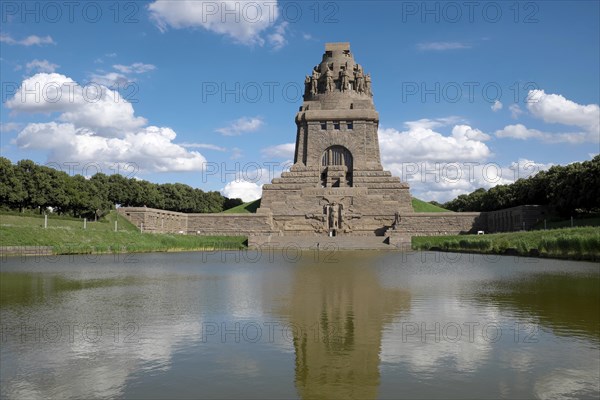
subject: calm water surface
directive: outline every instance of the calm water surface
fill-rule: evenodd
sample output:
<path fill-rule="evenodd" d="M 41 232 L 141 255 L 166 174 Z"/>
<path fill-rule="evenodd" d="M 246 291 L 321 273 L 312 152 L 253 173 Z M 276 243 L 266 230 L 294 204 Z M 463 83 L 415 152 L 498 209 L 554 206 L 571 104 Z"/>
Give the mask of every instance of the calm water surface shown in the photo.
<path fill-rule="evenodd" d="M 598 264 L 565 261 L 436 253 L 318 253 L 307 251 L 301 254 L 236 252 L 155 254 L 86 257 L 10 258 L 0 263 L 1 397 L 9 399 L 38 398 L 343 398 L 598 398 L 600 369 L 600 277 Z"/>

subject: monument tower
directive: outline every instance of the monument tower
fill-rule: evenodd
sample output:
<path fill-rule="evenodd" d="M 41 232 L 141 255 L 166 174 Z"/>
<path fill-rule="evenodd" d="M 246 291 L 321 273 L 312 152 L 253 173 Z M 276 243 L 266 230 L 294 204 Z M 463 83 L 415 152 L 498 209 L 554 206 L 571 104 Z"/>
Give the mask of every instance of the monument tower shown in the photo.
<path fill-rule="evenodd" d="M 398 222 L 399 215 L 413 212 L 408 184 L 383 169 L 381 164 L 378 137 L 379 116 L 374 106 L 370 75 L 354 60 L 349 43 L 327 43 L 322 60 L 304 80 L 305 88 L 304 101 L 295 119 L 297 127 L 294 163 L 290 170 L 263 187 L 263 194 L 258 214 L 269 214 L 272 219 L 273 234 L 281 236 L 382 236 Z"/>

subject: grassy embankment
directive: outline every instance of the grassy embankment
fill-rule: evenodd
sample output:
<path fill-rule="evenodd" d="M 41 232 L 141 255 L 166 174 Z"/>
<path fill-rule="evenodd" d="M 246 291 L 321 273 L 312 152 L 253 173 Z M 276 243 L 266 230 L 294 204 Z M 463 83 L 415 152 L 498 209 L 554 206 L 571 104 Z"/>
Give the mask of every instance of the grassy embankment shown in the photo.
<path fill-rule="evenodd" d="M 451 212 L 451 211 L 429 203 L 416 198 L 412 198 L 412 206 L 414 211 L 417 212 Z"/>
<path fill-rule="evenodd" d="M 578 227 L 570 228 L 503 233 L 480 235 L 467 235 L 416 237 L 412 237 L 412 248 L 418 250 L 433 250 L 468 252 L 491 254 L 510 254 L 522 256 L 534 256 L 583 260 L 600 260 L 600 227 Z"/>
<path fill-rule="evenodd" d="M 260 207 L 260 203 L 261 199 L 259 199 L 254 201 L 241 204 L 235 207 L 226 210 L 221 213 L 256 213 L 256 210 Z"/>
<path fill-rule="evenodd" d="M 87 222 L 87 229 L 83 230 L 83 220 L 72 218 L 63 218 L 56 216 L 48 216 L 48 228 L 44 229 L 44 217 L 29 214 L 24 217 L 14 213 L 0 213 L 0 246 L 52 246 L 55 254 L 71 254 L 117 252 L 140 252 L 233 249 L 240 249 L 245 247 L 246 237 L 216 236 L 201 236 L 170 234 L 143 234 L 133 225 L 113 211 L 99 222 Z M 114 232 L 114 220 L 118 219 L 118 231 Z"/>

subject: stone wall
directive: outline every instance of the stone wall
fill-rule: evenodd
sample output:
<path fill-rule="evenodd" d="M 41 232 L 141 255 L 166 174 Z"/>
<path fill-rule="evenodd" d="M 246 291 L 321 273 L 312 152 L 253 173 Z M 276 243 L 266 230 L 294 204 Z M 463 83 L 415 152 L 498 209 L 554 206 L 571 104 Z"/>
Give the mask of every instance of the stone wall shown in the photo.
<path fill-rule="evenodd" d="M 157 209 L 142 207 L 123 207 L 118 209 L 119 214 L 126 218 L 137 227 L 148 233 L 168 233 L 191 234 L 210 236 L 249 236 L 257 234 L 271 234 L 271 219 L 269 214 L 223 214 L 219 213 L 189 214 Z"/>
<path fill-rule="evenodd" d="M 385 233 L 389 238 L 389 244 L 398 247 L 408 246 L 410 249 L 411 237 L 420 236 L 455 235 L 469 233 L 475 233 L 480 230 L 485 230 L 487 227 L 487 219 L 485 213 L 473 212 L 441 212 L 439 213 L 420 213 L 402 214 L 398 225 L 395 230 L 389 230 Z"/>
<path fill-rule="evenodd" d="M 438 213 L 422 213 L 402 214 L 396 230 L 407 233 L 412 236 L 453 235 L 467 233 L 475 233 L 479 230 L 484 230 L 486 227 L 486 216 L 478 212 L 442 212 Z"/>
<path fill-rule="evenodd" d="M 271 233 L 271 226 L 270 215 L 260 214 L 188 214 L 188 234 L 192 234 L 218 236 L 250 236 L 260 234 L 267 234 Z"/>
<path fill-rule="evenodd" d="M 143 207 L 121 207 L 118 212 L 139 228 L 143 225 L 143 232 L 162 233 L 176 233 L 211 236 L 266 236 L 280 233 L 273 221 L 270 213 L 244 214 L 188 214 Z M 405 236 L 456 235 L 462 233 L 474 233 L 479 230 L 487 230 L 487 219 L 485 214 L 472 212 L 458 213 L 449 212 L 445 213 L 415 213 L 401 214 L 399 223 L 395 232 L 401 232 Z M 372 215 L 361 215 L 366 225 L 389 227 L 393 224 L 393 218 L 386 220 L 375 220 Z M 358 236 L 367 234 L 375 235 L 374 228 L 364 231 L 358 230 L 347 233 L 351 236 Z M 313 230 L 305 232 L 298 230 L 291 236 L 315 235 Z M 302 215 L 296 218 L 306 220 L 306 216 Z"/>
<path fill-rule="evenodd" d="M 118 209 L 119 214 L 126 218 L 133 224 L 145 232 L 158 233 L 187 233 L 187 228 L 188 214 L 145 207 L 122 207 Z"/>

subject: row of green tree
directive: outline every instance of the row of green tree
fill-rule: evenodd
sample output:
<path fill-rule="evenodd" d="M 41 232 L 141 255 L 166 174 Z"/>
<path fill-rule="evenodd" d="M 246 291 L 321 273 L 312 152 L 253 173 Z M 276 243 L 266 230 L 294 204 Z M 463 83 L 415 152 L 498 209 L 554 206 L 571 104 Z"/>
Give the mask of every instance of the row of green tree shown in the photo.
<path fill-rule="evenodd" d="M 492 211 L 522 205 L 546 205 L 562 216 L 569 216 L 579 213 L 600 212 L 600 155 L 596 155 L 592 160 L 574 163 L 562 166 L 554 166 L 545 171 L 541 171 L 534 175 L 525 179 L 520 179 L 511 184 L 496 186 L 488 190 L 481 188 L 467 195 L 461 195 L 441 206 L 452 211 Z"/>
<path fill-rule="evenodd" d="M 50 207 L 59 214 L 70 214 L 76 217 L 87 216 L 101 216 L 117 205 L 137 207 L 144 206 L 181 212 L 200 213 L 219 212 L 243 203 L 240 199 L 229 199 L 214 191 L 206 192 L 180 183 L 157 184 L 133 178 L 127 178 L 119 174 L 107 175 L 100 172 L 87 179 L 81 175 L 70 176 L 65 172 L 45 166 L 38 165 L 30 160 L 22 160 L 14 164 L 4 157 L 0 157 L 0 202 L 3 208 L 22 211 L 26 209 L 37 209 L 41 212 Z"/>

